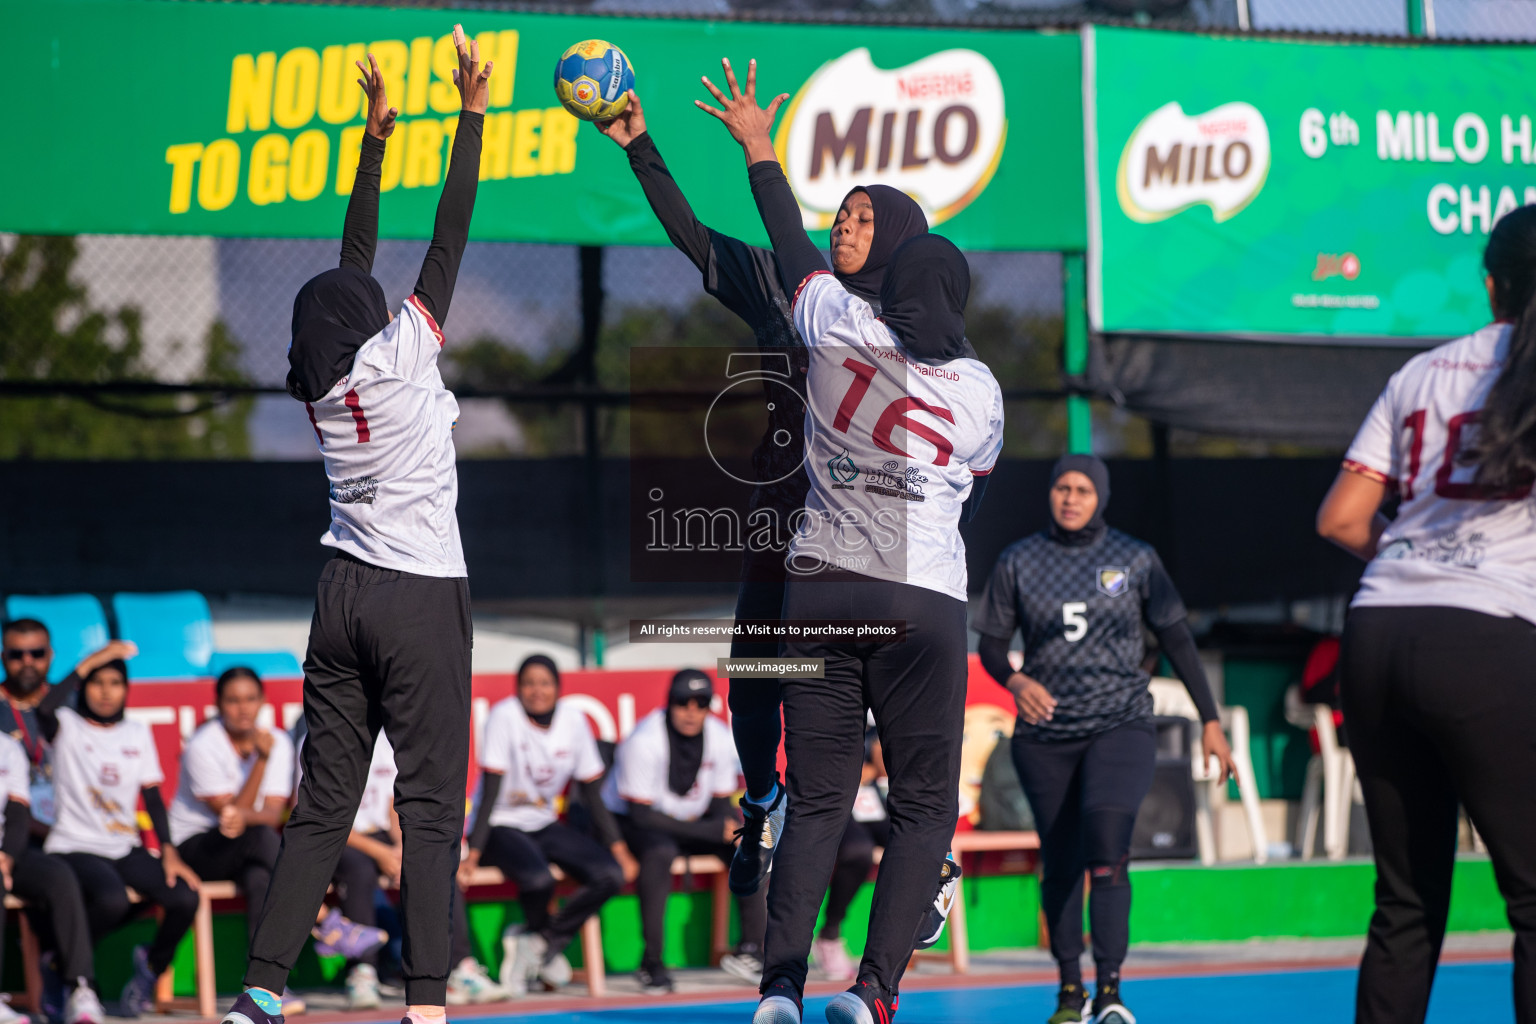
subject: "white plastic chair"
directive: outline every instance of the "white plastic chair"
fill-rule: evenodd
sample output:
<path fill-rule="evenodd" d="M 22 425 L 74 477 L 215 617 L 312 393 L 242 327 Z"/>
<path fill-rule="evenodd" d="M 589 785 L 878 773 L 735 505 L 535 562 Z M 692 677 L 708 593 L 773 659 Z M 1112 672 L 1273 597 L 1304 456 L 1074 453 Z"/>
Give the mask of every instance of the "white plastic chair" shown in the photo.
<path fill-rule="evenodd" d="M 1263 864 L 1268 861 L 1268 842 L 1263 823 L 1251 754 L 1250 721 L 1245 707 L 1234 705 L 1219 708 L 1222 726 L 1229 739 L 1237 772 L 1237 782 L 1256 863 Z M 1197 842 L 1202 865 L 1211 865 L 1218 861 L 1212 810 L 1213 797 L 1224 783 L 1219 781 L 1217 771 L 1205 758 L 1198 731 L 1192 749 L 1192 777 L 1199 785 L 1195 786 Z M 1184 718 L 1199 724 L 1200 715 L 1183 684 L 1175 679 L 1156 677 L 1151 680 L 1149 688 L 1153 698 L 1155 715 Z"/>
<path fill-rule="evenodd" d="M 1315 730 L 1320 750 L 1308 762 L 1301 803 L 1299 851 L 1302 860 L 1313 859 L 1320 817 L 1322 822 L 1324 854 L 1329 860 L 1343 860 L 1347 854 L 1352 806 L 1355 801 L 1356 779 L 1355 766 L 1349 750 L 1340 745 L 1331 707 L 1325 704 L 1309 704 L 1302 701 L 1299 687 L 1293 686 L 1286 691 L 1285 712 L 1287 721 L 1299 728 Z"/>

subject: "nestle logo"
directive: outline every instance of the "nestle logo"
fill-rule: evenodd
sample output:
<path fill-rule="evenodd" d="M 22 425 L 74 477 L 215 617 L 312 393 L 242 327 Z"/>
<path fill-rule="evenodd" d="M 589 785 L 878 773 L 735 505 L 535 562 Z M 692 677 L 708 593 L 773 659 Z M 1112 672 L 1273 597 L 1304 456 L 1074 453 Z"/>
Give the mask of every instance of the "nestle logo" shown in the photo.
<path fill-rule="evenodd" d="M 1335 276 L 1341 277 L 1348 281 L 1353 281 L 1360 275 L 1361 267 L 1359 258 L 1352 252 L 1340 254 L 1317 253 L 1316 263 L 1311 276 L 1313 281 L 1322 281 Z"/>

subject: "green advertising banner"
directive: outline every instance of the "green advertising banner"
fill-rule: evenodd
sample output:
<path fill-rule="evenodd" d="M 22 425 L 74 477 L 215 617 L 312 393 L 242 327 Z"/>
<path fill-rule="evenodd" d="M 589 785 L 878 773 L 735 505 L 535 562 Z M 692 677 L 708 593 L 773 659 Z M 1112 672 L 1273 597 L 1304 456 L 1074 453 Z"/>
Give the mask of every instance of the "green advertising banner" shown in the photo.
<path fill-rule="evenodd" d="M 1536 200 L 1536 50 L 1529 47 L 1340 43 L 1239 39 L 1117 29 L 1089 29 L 1084 36 L 1086 134 L 1090 160 L 1091 314 L 1099 330 L 1311 339 L 1434 339 L 1466 333 L 1490 319 L 1479 262 L 1489 229 L 1507 211 Z"/>
<path fill-rule="evenodd" d="M 155 0 L 13 0 L 5 5 L 0 87 L 12 100 L 10 143 L 0 167 L 0 231 L 323 237 L 339 234 L 363 128 L 361 94 L 353 61 L 374 52 L 401 117 L 384 159 L 381 235 L 400 238 L 428 236 L 458 113 L 450 33 L 455 21 L 479 41 L 483 59 L 494 60 L 473 239 L 594 244 L 665 244 L 619 147 L 557 106 L 552 85 L 555 60 L 578 39 L 604 38 L 624 49 L 634 65 L 649 127 L 702 220 L 721 231 L 762 240 L 738 149 L 714 120 L 693 106 L 703 73 L 719 79 L 720 57 L 760 61 L 760 94 L 790 93 L 775 139 L 811 227 L 825 226 L 851 184 L 882 181 L 912 193 L 957 244 L 980 250 L 1082 249 L 1086 245 L 1079 42 L 1076 34 L 972 32 L 544 15 L 500 12 Z"/>

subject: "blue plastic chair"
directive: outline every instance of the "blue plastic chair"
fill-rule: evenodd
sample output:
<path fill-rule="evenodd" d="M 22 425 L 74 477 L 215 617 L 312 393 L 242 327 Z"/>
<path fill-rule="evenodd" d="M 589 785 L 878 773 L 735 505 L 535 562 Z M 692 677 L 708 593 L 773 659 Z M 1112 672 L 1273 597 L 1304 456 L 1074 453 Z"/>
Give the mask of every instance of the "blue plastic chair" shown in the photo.
<path fill-rule="evenodd" d="M 264 680 L 270 678 L 302 678 L 303 673 L 300 662 L 291 652 L 283 650 L 243 652 L 218 651 L 213 654 L 208 665 L 207 674 L 216 678 L 229 668 L 240 666 L 249 668 Z"/>
<path fill-rule="evenodd" d="M 48 628 L 54 655 L 48 678 L 51 683 L 56 683 L 68 675 L 85 656 L 102 648 L 109 640 L 106 616 L 98 599 L 90 594 L 68 594 L 64 595 L 10 595 L 5 602 L 5 619 L 10 620 L 27 618 L 39 620 Z"/>
<path fill-rule="evenodd" d="M 181 680 L 206 676 L 213 649 L 210 609 L 205 598 L 195 590 L 156 593 L 119 593 L 112 596 L 112 603 L 120 636 L 137 644 L 140 652 L 129 667 L 135 679 Z"/>

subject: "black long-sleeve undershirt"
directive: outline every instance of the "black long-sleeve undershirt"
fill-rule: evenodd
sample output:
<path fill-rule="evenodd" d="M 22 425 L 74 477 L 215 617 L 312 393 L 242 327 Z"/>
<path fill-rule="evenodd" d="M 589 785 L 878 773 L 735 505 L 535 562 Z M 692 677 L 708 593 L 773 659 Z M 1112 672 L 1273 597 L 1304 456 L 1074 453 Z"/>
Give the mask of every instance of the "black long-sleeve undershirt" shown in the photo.
<path fill-rule="evenodd" d="M 587 809 L 593 827 L 600 841 L 607 847 L 622 841 L 622 836 L 615 817 L 602 798 L 601 791 L 605 775 L 592 780 L 579 782 L 583 802 Z"/>
<path fill-rule="evenodd" d="M 484 116 L 480 113 L 461 111 L 455 136 L 448 171 L 437 210 L 432 241 L 413 292 L 440 328 L 444 325 L 468 235 L 478 185 Z"/>
<path fill-rule="evenodd" d="M 629 817 L 636 826 L 648 831 L 660 831 L 679 838 L 707 842 L 723 842 L 724 826 L 730 812 L 730 799 L 726 797 L 715 797 L 703 815 L 691 821 L 686 821 L 664 814 L 648 804 L 630 802 Z"/>
<path fill-rule="evenodd" d="M 803 226 L 802 214 L 781 167 L 776 160 L 764 160 L 751 165 L 747 171 L 754 198 L 777 259 L 786 293 L 793 296 L 802 282 L 813 273 L 828 270 L 821 253 L 812 242 Z"/>
<path fill-rule="evenodd" d="M 56 737 L 58 730 L 57 711 L 75 697 L 84 683 L 77 672 L 73 671 L 58 683 L 50 687 L 35 709 L 40 730 L 47 741 L 51 743 Z"/>
<path fill-rule="evenodd" d="M 1192 699 L 1203 723 L 1219 721 L 1219 713 L 1191 631 L 1186 620 L 1181 619 L 1170 625 L 1154 631 L 1160 646 L 1176 674 L 1184 684 Z M 983 668 L 998 684 L 1006 687 L 1008 679 L 1016 672 L 1007 658 L 1010 640 L 981 634 L 979 638 L 977 652 Z"/>
<path fill-rule="evenodd" d="M 385 140 L 379 139 L 365 132 L 362 140 L 357 171 L 349 201 L 343 229 L 340 266 L 352 266 L 370 275 L 375 256 L 378 232 L 381 168 L 386 146 Z"/>
<path fill-rule="evenodd" d="M 990 476 L 990 473 L 978 476 L 973 476 L 971 490 L 961 507 L 960 522 L 964 523 L 972 521 L 979 511 Z"/>
<path fill-rule="evenodd" d="M 708 273 L 712 231 L 700 222 L 665 163 L 648 131 L 633 139 L 625 148 L 631 169 L 639 182 L 649 204 L 672 244 L 687 256 L 700 271 Z"/>
<path fill-rule="evenodd" d="M 141 794 L 145 809 L 162 850 L 171 846 L 171 839 L 166 806 L 165 806 L 159 785 L 152 785 L 141 788 Z"/>
<path fill-rule="evenodd" d="M 11 857 L 14 862 L 25 850 L 29 844 L 32 819 L 28 805 L 11 797 L 5 804 L 3 837 L 0 837 L 0 851 Z"/>

